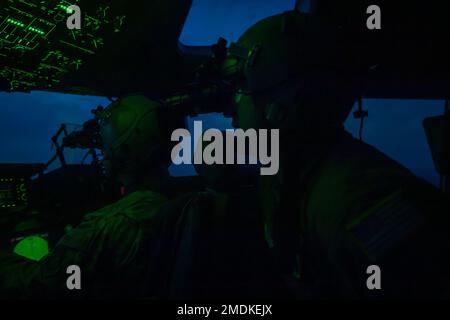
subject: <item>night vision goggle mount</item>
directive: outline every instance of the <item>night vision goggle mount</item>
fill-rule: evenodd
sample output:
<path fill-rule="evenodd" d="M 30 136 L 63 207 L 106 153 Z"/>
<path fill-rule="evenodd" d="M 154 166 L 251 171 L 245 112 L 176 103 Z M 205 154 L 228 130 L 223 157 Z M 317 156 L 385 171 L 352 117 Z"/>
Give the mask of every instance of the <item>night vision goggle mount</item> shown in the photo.
<path fill-rule="evenodd" d="M 101 143 L 100 126 L 99 122 L 104 115 L 104 109 L 101 105 L 96 108 L 90 111 L 94 114 L 94 118 L 85 122 L 80 130 L 76 130 L 69 133 L 66 124 L 62 124 L 55 135 L 51 139 L 56 151 L 54 156 L 46 163 L 42 171 L 45 171 L 52 163 L 58 159 L 63 167 L 67 164 L 64 154 L 64 148 L 76 149 L 75 148 L 88 150 L 84 159 L 89 155 L 91 155 L 93 160 L 92 164 L 98 164 L 99 162 L 95 149 L 101 149 Z M 62 144 L 58 143 L 62 134 Z"/>
<path fill-rule="evenodd" d="M 161 114 L 166 123 L 170 118 L 193 116 L 203 113 L 216 112 L 222 113 L 226 116 L 233 116 L 234 112 L 231 101 L 235 93 L 239 92 L 239 87 L 244 79 L 243 69 L 253 65 L 260 47 L 256 46 L 251 50 L 241 47 L 234 43 L 227 47 L 228 42 L 223 38 L 219 38 L 216 44 L 211 47 L 211 57 L 196 70 L 194 77 L 195 81 L 183 87 L 162 101 Z M 93 156 L 94 162 L 97 162 L 95 149 L 101 149 L 102 143 L 100 131 L 101 123 L 109 118 L 110 114 L 108 108 L 98 107 L 90 112 L 95 116 L 83 124 L 81 129 L 68 133 L 66 125 L 62 124 L 58 131 L 52 138 L 52 142 L 57 152 L 46 165 L 46 168 L 57 159 L 65 166 L 64 148 L 79 149 L 85 149 Z M 62 143 L 57 142 L 63 134 Z"/>
<path fill-rule="evenodd" d="M 216 112 L 222 113 L 226 116 L 232 116 L 235 112 L 230 108 L 234 105 L 230 102 L 234 94 L 240 92 L 240 88 L 245 79 L 243 70 L 253 65 L 259 51 L 260 47 L 256 46 L 251 50 L 239 46 L 235 43 L 231 43 L 227 48 L 227 41 L 223 38 L 219 38 L 216 44 L 211 47 L 211 58 L 202 64 L 195 72 L 195 81 L 174 93 L 163 101 L 163 105 L 172 112 L 193 116 L 203 113 Z"/>

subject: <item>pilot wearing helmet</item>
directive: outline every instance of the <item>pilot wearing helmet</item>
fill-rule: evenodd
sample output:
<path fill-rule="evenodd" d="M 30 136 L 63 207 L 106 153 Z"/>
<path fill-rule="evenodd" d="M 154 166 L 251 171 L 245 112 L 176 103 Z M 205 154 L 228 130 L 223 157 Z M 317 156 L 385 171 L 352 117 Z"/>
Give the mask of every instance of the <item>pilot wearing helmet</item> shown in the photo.
<path fill-rule="evenodd" d="M 327 24 L 317 18 L 295 12 L 287 12 L 264 19 L 250 27 L 235 44 L 231 45 L 222 72 L 236 84 L 234 126 L 242 128 L 280 128 L 280 169 L 277 175 L 260 177 L 260 194 L 266 241 L 287 289 L 295 296 L 304 298 L 329 297 L 364 298 L 447 296 L 450 275 L 448 251 L 448 204 L 433 186 L 418 178 L 405 168 L 372 147 L 354 138 L 344 130 L 343 124 L 354 104 L 362 95 L 362 80 L 366 69 L 346 39 L 344 30 Z M 378 267 L 381 273 L 376 281 L 370 277 L 373 264 Z"/>
<path fill-rule="evenodd" d="M 158 116 L 160 104 L 141 96 L 126 96 L 115 101 L 99 114 L 105 168 L 108 174 L 116 177 L 123 185 L 127 194 L 118 201 L 95 212 L 86 215 L 81 224 L 69 231 L 49 254 L 37 262 L 9 253 L 3 252 L 0 256 L 2 269 L 0 273 L 0 296 L 10 297 L 24 297 L 81 298 L 98 297 L 102 298 L 115 297 L 142 297 L 148 295 L 146 277 L 150 260 L 150 245 L 153 239 L 153 226 L 159 208 L 168 200 L 161 190 L 168 175 L 167 169 L 170 163 L 170 154 L 167 144 L 170 140 L 166 137 Z M 81 290 L 69 290 L 66 283 L 69 276 L 66 272 L 68 266 L 77 265 L 81 271 Z"/>
<path fill-rule="evenodd" d="M 160 213 L 163 219 L 158 220 L 157 246 L 153 252 L 155 264 L 151 268 L 154 279 L 154 288 L 157 292 L 156 296 L 179 299 L 263 299 L 275 296 L 284 297 L 285 290 L 280 284 L 278 275 L 274 270 L 262 231 L 262 224 L 256 186 L 260 167 L 256 165 L 242 165 L 198 164 L 194 167 L 205 187 L 201 190 L 195 190 L 180 195 L 174 198 L 161 208 Z M 206 148 L 209 143 L 199 144 L 196 148 Z M 222 146 L 223 155 L 227 154 L 226 146 Z"/>

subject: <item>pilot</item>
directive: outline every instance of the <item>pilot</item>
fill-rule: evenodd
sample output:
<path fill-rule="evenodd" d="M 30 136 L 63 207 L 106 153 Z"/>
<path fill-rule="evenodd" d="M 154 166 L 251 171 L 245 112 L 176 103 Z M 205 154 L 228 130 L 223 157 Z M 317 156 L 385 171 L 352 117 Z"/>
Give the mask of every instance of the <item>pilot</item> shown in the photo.
<path fill-rule="evenodd" d="M 108 174 L 116 177 L 123 185 L 126 194 L 120 200 L 97 211 L 86 215 L 81 224 L 67 232 L 51 252 L 37 263 L 11 253 L 2 252 L 0 258 L 0 296 L 9 297 L 45 297 L 58 298 L 65 297 L 73 298 L 143 297 L 147 292 L 144 281 L 149 263 L 149 245 L 153 239 L 153 226 L 157 211 L 167 200 L 161 189 L 168 176 L 168 167 L 170 163 L 170 152 L 167 145 L 168 138 L 163 133 L 162 123 L 159 119 L 159 103 L 150 100 L 143 96 L 134 95 L 121 98 L 113 102 L 100 114 L 100 124 L 105 168 Z M 81 272 L 81 289 L 68 290 L 67 282 L 71 273 L 67 274 L 68 266 L 77 265 Z"/>
<path fill-rule="evenodd" d="M 163 219 L 158 220 L 157 235 L 157 244 L 152 252 L 154 264 L 150 266 L 153 280 L 154 296 L 179 299 L 237 299 L 280 297 L 284 292 L 279 286 L 278 275 L 273 269 L 262 230 L 262 224 L 257 194 L 256 183 L 259 167 L 255 165 L 214 165 L 196 164 L 195 169 L 204 185 L 203 189 L 182 194 L 174 198 L 161 208 L 160 213 Z M 197 148 L 205 148 L 209 143 L 205 143 Z M 226 147 L 221 151 L 226 155 Z"/>
<path fill-rule="evenodd" d="M 236 82 L 234 125 L 243 129 L 280 128 L 280 170 L 275 176 L 261 176 L 259 183 L 262 212 L 264 218 L 265 238 L 286 288 L 295 296 L 303 298 L 331 298 L 443 297 L 447 295 L 449 276 L 448 204 L 436 189 L 373 147 L 360 141 L 344 130 L 343 123 L 362 93 L 365 64 L 348 44 L 343 31 L 313 17 L 295 12 L 287 12 L 264 19 L 250 27 L 235 44 L 231 44 L 222 72 Z"/>

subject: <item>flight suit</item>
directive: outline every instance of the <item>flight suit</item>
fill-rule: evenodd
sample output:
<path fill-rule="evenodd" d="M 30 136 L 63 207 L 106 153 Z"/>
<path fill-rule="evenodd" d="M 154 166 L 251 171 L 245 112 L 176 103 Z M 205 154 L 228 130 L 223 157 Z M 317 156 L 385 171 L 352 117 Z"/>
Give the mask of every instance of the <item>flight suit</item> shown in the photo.
<path fill-rule="evenodd" d="M 235 298 L 265 298 L 277 296 L 282 288 L 277 287 L 279 282 L 267 249 L 261 227 L 262 223 L 259 213 L 256 194 L 252 188 L 240 188 L 236 186 L 235 192 L 223 192 L 210 189 L 184 194 L 166 204 L 161 210 L 162 219 L 158 220 L 158 234 L 152 254 L 149 278 L 152 283 L 149 287 L 156 291 L 151 295 L 165 298 L 186 299 L 199 298 L 204 299 Z"/>
<path fill-rule="evenodd" d="M 159 208 L 167 201 L 163 195 L 147 190 L 142 190 L 131 193 L 115 203 L 85 216 L 81 224 L 68 232 L 48 255 L 37 262 L 28 260 L 12 253 L 2 252 L 0 258 L 0 297 L 9 298 L 98 298 L 123 297 L 145 297 L 148 291 L 146 287 L 147 283 L 142 281 L 146 276 L 148 270 L 150 247 L 154 239 L 154 226 Z M 66 272 L 69 265 L 78 265 L 81 270 L 81 290 L 68 290 L 66 283 L 69 276 Z"/>
<path fill-rule="evenodd" d="M 266 183 L 272 195 L 268 203 L 266 194 L 266 207 L 274 213 L 265 225 L 271 225 L 272 236 L 267 237 L 278 257 L 281 272 L 289 272 L 294 275 L 287 280 L 300 298 L 394 298 L 448 297 L 450 272 L 449 249 L 449 203 L 438 190 L 374 148 L 343 132 L 335 136 L 335 140 L 325 148 L 324 144 L 317 144 L 307 152 L 299 151 L 300 157 L 296 158 L 294 150 L 291 154 L 294 159 L 302 158 L 290 172 L 290 181 L 279 181 L 275 178 Z M 367 281 L 372 274 L 368 267 L 373 265 L 380 267 L 381 290 L 373 289 L 372 280 Z"/>

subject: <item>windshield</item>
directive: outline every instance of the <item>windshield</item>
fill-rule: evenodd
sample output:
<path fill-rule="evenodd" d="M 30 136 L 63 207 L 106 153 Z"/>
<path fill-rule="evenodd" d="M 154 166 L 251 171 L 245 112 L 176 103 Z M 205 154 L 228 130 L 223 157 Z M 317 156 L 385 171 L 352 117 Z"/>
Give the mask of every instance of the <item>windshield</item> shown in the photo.
<path fill-rule="evenodd" d="M 399 162 L 417 175 L 437 186 L 439 185 L 439 176 L 434 167 L 430 150 L 426 138 L 422 122 L 425 118 L 433 116 L 442 115 L 444 111 L 445 101 L 439 100 L 415 100 L 367 99 L 363 101 L 363 109 L 368 110 L 369 116 L 364 122 L 362 137 L 363 141 L 375 147 L 390 157 Z M 354 119 L 351 113 L 345 124 L 346 129 L 356 137 L 359 136 L 360 119 Z"/>
<path fill-rule="evenodd" d="M 229 42 L 236 41 L 245 30 L 258 21 L 266 17 L 286 11 L 291 10 L 295 8 L 295 0 L 216 0 L 212 1 L 208 0 L 194 0 L 179 40 L 183 45 L 192 46 L 201 46 L 210 45 L 216 43 L 218 38 L 222 37 L 228 40 Z"/>
<path fill-rule="evenodd" d="M 109 104 L 109 100 L 103 97 L 83 96 L 35 91 L 30 93 L 0 93 L 0 144 L 2 148 L 0 163 L 45 163 L 56 153 L 52 144 L 51 139 L 57 132 L 62 123 L 67 124 L 68 131 L 76 129 L 92 116 L 90 111 L 99 105 L 105 106 Z M 68 164 L 79 164 L 87 151 L 77 150 L 66 149 L 65 156 Z M 60 165 L 57 160 L 49 169 L 54 168 Z"/>

